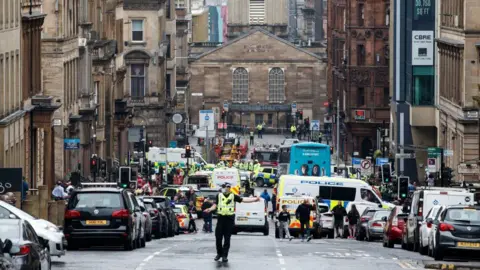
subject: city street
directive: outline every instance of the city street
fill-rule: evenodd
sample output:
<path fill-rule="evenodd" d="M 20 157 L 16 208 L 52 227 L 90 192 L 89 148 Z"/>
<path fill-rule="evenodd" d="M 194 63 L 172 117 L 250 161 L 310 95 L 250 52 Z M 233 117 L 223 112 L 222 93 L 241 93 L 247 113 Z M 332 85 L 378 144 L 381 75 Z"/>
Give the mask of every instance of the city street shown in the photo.
<path fill-rule="evenodd" d="M 423 269 L 422 260 L 429 259 L 416 253 L 401 250 L 398 245 L 393 249 L 383 248 L 380 242 L 360 242 L 348 239 L 323 239 L 313 240 L 307 244 L 295 239 L 290 242 L 274 238 L 274 224 L 270 223 L 270 236 L 264 236 L 260 234 L 242 233 L 232 236 L 231 248 L 228 263 L 223 263 L 212 261 L 215 254 L 215 235 L 202 233 L 180 235 L 173 238 L 154 240 L 148 243 L 146 248 L 128 252 L 118 249 L 98 248 L 68 252 L 66 256 L 59 259 L 54 257 L 52 269 L 76 270 L 99 269 L 125 269 L 140 270 L 215 269 L 219 268 L 240 269 L 322 269 L 351 270 L 419 269 Z M 201 225 L 203 221 L 199 220 L 196 225 Z"/>

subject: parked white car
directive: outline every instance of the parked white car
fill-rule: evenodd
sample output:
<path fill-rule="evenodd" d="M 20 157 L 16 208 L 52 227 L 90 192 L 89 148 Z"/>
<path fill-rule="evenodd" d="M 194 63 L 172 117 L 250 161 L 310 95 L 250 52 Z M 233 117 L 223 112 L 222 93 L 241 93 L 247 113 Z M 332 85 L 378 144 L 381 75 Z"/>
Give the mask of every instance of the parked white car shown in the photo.
<path fill-rule="evenodd" d="M 0 201 L 0 219 L 20 219 L 28 221 L 31 224 L 38 236 L 48 241 L 49 247 L 49 251 L 51 256 L 56 256 L 60 257 L 65 255 L 66 240 L 63 233 L 57 226 L 50 222 L 46 220 L 42 219 L 38 219 L 23 211 L 7 203 Z"/>
<path fill-rule="evenodd" d="M 432 221 L 436 217 L 438 212 L 444 207 L 440 205 L 435 205 L 437 206 L 432 207 L 425 217 L 421 223 L 419 231 L 419 244 L 420 242 L 419 249 L 419 253 L 423 255 L 426 255 L 428 251 L 429 241 L 430 232 L 432 228 L 433 224 L 432 223 L 428 223 L 427 220 L 432 219 Z"/>

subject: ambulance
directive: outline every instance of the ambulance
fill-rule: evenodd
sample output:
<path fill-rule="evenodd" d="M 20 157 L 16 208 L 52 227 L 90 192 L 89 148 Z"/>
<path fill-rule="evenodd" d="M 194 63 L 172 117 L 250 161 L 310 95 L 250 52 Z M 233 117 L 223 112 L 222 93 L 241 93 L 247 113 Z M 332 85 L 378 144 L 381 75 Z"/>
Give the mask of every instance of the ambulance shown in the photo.
<path fill-rule="evenodd" d="M 299 195 L 313 197 L 319 197 L 323 203 L 327 204 L 331 210 L 338 204 L 342 204 L 346 209 L 350 202 L 361 202 L 369 204 L 373 207 L 377 207 L 389 209 L 395 206 L 391 203 L 383 202 L 379 196 L 369 184 L 361 180 L 339 177 L 311 176 L 283 175 L 280 178 L 277 189 L 277 201 L 286 196 Z"/>
<path fill-rule="evenodd" d="M 282 211 L 283 204 L 287 206 L 287 210 L 290 214 L 290 219 L 291 219 L 289 227 L 290 234 L 293 236 L 299 235 L 300 231 L 300 221 L 296 219 L 296 215 L 295 214 L 296 210 L 300 204 L 302 204 L 305 199 L 309 201 L 311 205 L 315 206 L 315 197 L 298 195 L 293 195 L 291 196 L 284 196 L 279 198 L 278 201 L 277 213 L 275 214 L 278 216 L 279 211 Z M 316 219 L 316 212 L 315 210 L 311 212 L 310 219 L 310 228 L 314 228 L 314 222 Z M 277 221 L 275 224 L 275 238 L 284 238 L 280 235 L 279 228 L 279 224 Z M 319 238 L 319 235 L 311 229 L 312 236 L 315 238 Z"/>
<path fill-rule="evenodd" d="M 221 189 L 221 188 L 223 184 L 228 183 L 232 185 L 231 190 L 234 194 L 239 195 L 241 186 L 240 175 L 239 170 L 235 168 L 216 168 L 213 170 L 212 177 L 212 188 L 217 189 Z"/>

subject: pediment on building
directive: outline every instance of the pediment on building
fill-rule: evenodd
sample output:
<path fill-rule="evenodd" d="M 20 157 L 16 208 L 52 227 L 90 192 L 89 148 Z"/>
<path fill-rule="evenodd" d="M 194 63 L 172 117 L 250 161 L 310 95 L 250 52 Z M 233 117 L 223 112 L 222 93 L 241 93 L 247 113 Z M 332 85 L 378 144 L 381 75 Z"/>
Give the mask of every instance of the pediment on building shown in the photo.
<path fill-rule="evenodd" d="M 124 55 L 124 59 L 127 60 L 148 60 L 151 58 L 149 54 L 145 51 L 141 50 L 133 50 L 128 52 Z"/>
<path fill-rule="evenodd" d="M 200 55 L 196 58 L 195 62 L 213 62 L 218 61 L 222 62 L 239 61 L 245 62 L 252 61 L 284 61 L 289 62 L 293 61 L 298 62 L 316 62 L 322 59 L 318 56 L 301 48 L 297 47 L 293 44 L 262 29 L 258 28 L 253 30 L 245 35 L 231 41 L 215 49 Z"/>

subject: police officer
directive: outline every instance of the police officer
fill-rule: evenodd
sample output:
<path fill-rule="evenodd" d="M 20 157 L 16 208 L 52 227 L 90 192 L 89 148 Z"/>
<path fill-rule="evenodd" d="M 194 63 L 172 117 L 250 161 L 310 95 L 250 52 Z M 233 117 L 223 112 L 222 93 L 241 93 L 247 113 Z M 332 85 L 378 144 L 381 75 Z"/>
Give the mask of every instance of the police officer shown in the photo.
<path fill-rule="evenodd" d="M 257 197 L 243 198 L 231 192 L 231 184 L 225 183 L 222 187 L 222 192 L 217 195 L 216 203 L 213 204 L 212 207 L 205 209 L 204 212 L 209 213 L 213 211 L 217 210 L 217 225 L 215 230 L 216 244 L 217 255 L 214 259 L 216 262 L 222 258 L 222 262 L 228 262 L 228 254 L 230 246 L 230 240 L 232 232 L 234 226 L 235 202 L 242 203 L 249 203 L 258 202 L 260 199 Z M 222 247 L 222 241 L 224 237 L 225 239 Z"/>

